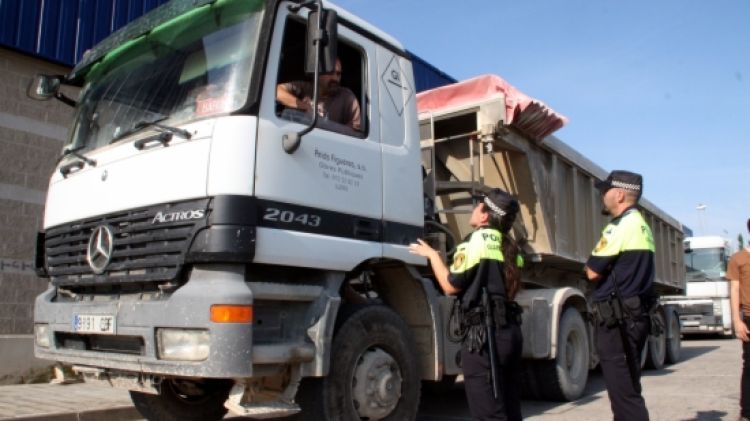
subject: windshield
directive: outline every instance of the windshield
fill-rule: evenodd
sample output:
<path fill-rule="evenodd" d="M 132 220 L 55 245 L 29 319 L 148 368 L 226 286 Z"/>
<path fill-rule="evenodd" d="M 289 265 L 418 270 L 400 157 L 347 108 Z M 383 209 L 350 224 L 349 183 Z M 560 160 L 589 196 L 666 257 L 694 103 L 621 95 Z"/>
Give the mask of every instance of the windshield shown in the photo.
<path fill-rule="evenodd" d="M 101 60 L 86 70 L 85 80 L 75 117 L 75 122 L 67 149 L 90 150 L 106 145 L 131 132 L 142 125 L 158 121 L 166 125 L 177 125 L 209 116 L 228 113 L 242 107 L 247 99 L 264 4 L 262 0 L 226 0 L 194 9 L 187 13 L 157 26 L 147 34 L 129 41 L 111 51 Z"/>
<path fill-rule="evenodd" d="M 688 281 L 710 281 L 719 279 L 725 276 L 726 266 L 724 248 L 716 248 L 714 249 L 694 249 L 685 254 L 686 269 L 688 277 Z"/>

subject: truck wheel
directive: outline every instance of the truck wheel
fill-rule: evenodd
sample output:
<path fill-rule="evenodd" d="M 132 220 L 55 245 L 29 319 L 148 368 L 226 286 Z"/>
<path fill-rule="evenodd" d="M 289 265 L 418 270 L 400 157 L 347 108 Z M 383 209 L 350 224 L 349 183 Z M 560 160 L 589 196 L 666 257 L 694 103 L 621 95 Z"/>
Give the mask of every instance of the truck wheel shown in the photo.
<path fill-rule="evenodd" d="M 349 421 L 364 419 L 401 421 L 416 419 L 421 385 L 412 334 L 405 322 L 392 310 L 383 305 L 360 306 L 341 323 L 333 340 L 329 375 L 321 379 L 306 378 L 301 383 L 297 398 L 302 410 L 294 419 Z M 343 307 L 340 314 L 347 315 L 348 311 Z"/>
<path fill-rule="evenodd" d="M 232 381 L 220 380 L 211 380 L 197 381 L 178 379 L 166 379 L 161 382 L 159 395 L 150 394 L 131 391 L 130 396 L 138 412 L 145 418 L 152 421 L 203 420 L 220 420 L 227 412 L 224 403 L 228 397 L 232 385 Z"/>
<path fill-rule="evenodd" d="M 582 394 L 587 382 L 589 367 L 589 348 L 587 331 L 583 318 L 575 308 L 569 307 L 563 313 L 558 331 L 557 354 L 555 360 L 540 361 L 535 367 L 539 385 L 543 388 L 542 394 L 546 399 L 562 401 L 571 401 L 577 399 Z"/>
<path fill-rule="evenodd" d="M 647 368 L 659 369 L 664 368 L 666 351 L 666 332 L 662 332 L 657 336 L 649 335 L 648 340 L 648 350 L 646 354 L 646 360 L 645 364 Z M 663 314 L 658 310 L 653 317 L 658 320 L 657 323 L 666 328 L 666 325 Z"/>
<path fill-rule="evenodd" d="M 666 341 L 666 352 L 665 359 L 667 363 L 672 364 L 676 363 L 680 361 L 681 343 L 681 330 L 679 317 L 675 314 L 670 314 L 669 321 L 667 326 L 669 338 Z"/>

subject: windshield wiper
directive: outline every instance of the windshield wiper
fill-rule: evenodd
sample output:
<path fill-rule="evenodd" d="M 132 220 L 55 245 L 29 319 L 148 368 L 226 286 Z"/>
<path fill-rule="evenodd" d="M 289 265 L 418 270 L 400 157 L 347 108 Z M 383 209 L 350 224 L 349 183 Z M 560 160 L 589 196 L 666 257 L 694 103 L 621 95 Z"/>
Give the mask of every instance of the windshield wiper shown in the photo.
<path fill-rule="evenodd" d="M 110 144 L 115 142 L 121 139 L 137 132 L 150 125 L 155 124 L 166 119 L 166 116 L 162 116 L 152 120 L 143 120 L 139 121 L 129 129 L 119 133 L 114 136 L 110 142 Z"/>
<path fill-rule="evenodd" d="M 192 135 L 188 130 L 182 129 L 176 127 L 158 124 L 155 122 L 148 125 L 158 129 L 158 131 L 170 133 L 178 135 L 186 139 L 190 139 Z"/>
<path fill-rule="evenodd" d="M 87 164 L 93 167 L 97 166 L 97 161 L 93 159 L 89 158 L 82 154 L 78 152 L 83 147 L 79 147 L 65 150 L 58 160 L 58 163 L 63 160 L 67 156 L 71 155 L 79 159 L 74 161 L 60 167 L 59 170 L 63 177 L 66 178 L 72 171 L 77 170 L 81 170 Z"/>
<path fill-rule="evenodd" d="M 159 124 L 158 123 L 168 118 L 165 116 L 152 120 L 143 120 L 138 122 L 131 128 L 115 136 L 110 143 L 113 143 L 125 137 L 135 133 L 145 128 L 152 127 L 161 132 L 166 132 L 178 135 L 186 139 L 190 139 L 192 135 L 186 130 L 170 126 Z"/>
<path fill-rule="evenodd" d="M 58 163 L 67 156 L 71 155 L 81 160 L 85 163 L 93 167 L 97 166 L 97 161 L 93 159 L 89 158 L 82 154 L 78 152 L 82 147 L 67 149 L 63 151 L 63 153 L 58 160 Z"/>

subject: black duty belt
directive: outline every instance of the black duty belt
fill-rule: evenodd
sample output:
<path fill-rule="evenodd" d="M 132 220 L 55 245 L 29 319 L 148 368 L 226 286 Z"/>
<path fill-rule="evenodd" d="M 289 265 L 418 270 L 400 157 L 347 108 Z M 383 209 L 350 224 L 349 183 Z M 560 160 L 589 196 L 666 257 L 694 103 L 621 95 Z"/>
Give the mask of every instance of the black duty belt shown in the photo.
<path fill-rule="evenodd" d="M 484 309 L 481 305 L 473 307 L 467 311 L 463 309 L 458 299 L 454 304 L 449 323 L 449 338 L 455 342 L 462 342 L 467 345 L 470 349 L 479 349 L 483 346 L 486 339 L 484 321 Z M 516 301 L 507 301 L 503 298 L 491 298 L 491 303 L 493 319 L 495 326 L 500 328 L 510 325 L 521 325 L 523 309 Z"/>

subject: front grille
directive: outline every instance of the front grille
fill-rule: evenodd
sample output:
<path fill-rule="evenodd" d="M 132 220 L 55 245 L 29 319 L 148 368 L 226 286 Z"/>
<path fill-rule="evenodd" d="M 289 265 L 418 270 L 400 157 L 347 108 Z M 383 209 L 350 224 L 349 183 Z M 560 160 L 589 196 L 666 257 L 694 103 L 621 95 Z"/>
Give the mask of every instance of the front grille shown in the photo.
<path fill-rule="evenodd" d="M 686 304 L 684 305 L 677 306 L 677 311 L 679 315 L 713 315 L 713 304 Z"/>
<path fill-rule="evenodd" d="M 45 236 L 45 250 L 47 270 L 53 284 L 58 286 L 71 285 L 95 285 L 175 280 L 183 265 L 186 252 L 195 233 L 206 224 L 205 216 L 198 218 L 163 217 L 177 213 L 202 210 L 204 215 L 208 214 L 208 199 L 168 204 L 132 210 L 79 221 L 48 229 Z M 108 226 L 113 235 L 111 259 L 101 274 L 95 274 L 87 260 L 87 250 L 93 233 L 99 226 Z M 158 213 L 162 217 L 155 219 Z"/>

